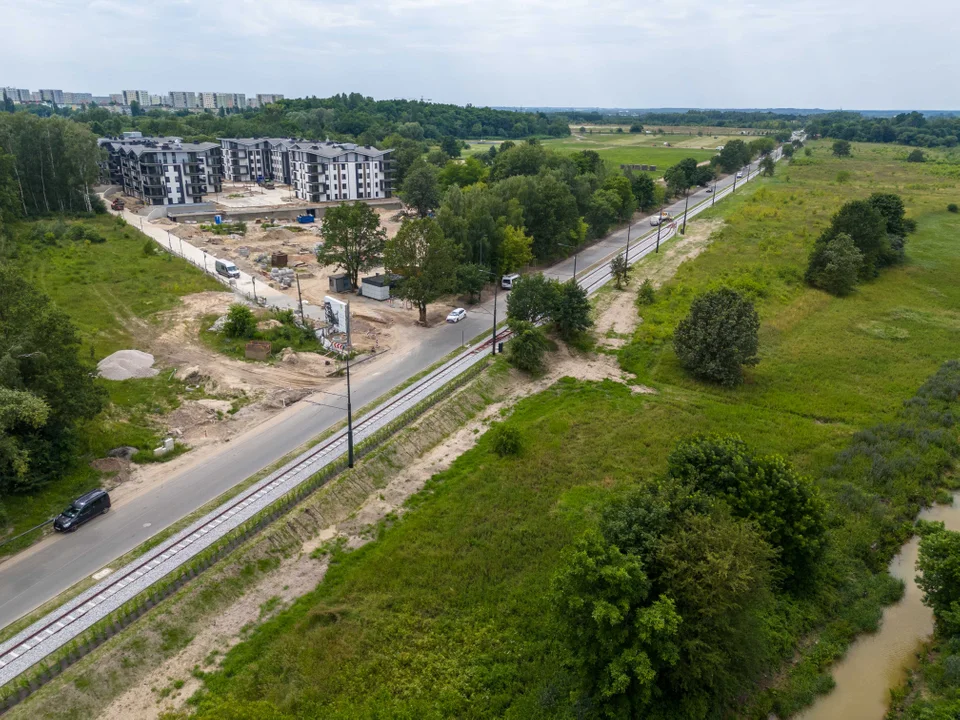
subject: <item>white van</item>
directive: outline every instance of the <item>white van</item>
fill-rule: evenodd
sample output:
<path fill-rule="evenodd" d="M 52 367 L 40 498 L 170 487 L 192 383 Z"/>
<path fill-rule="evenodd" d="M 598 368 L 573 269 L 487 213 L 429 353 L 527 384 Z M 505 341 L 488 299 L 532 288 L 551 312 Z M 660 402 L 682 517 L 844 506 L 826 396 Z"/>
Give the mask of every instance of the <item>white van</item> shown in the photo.
<path fill-rule="evenodd" d="M 216 272 L 222 276 L 229 278 L 240 278 L 240 271 L 233 262 L 221 260 L 216 260 L 215 267 Z"/>
<path fill-rule="evenodd" d="M 520 279 L 521 275 L 515 273 L 502 276 L 501 285 L 502 289 L 511 290 L 515 282 Z"/>

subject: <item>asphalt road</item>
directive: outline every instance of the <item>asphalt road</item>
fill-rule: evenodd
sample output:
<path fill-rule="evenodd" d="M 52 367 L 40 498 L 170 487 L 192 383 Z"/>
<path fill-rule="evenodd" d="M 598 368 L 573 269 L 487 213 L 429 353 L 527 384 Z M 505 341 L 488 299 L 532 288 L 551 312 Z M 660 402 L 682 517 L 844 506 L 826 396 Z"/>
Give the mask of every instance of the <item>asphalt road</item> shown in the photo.
<path fill-rule="evenodd" d="M 345 418 L 345 411 L 329 406 L 341 402 L 330 396 L 315 396 L 316 403 L 305 399 L 254 430 L 224 446 L 220 453 L 170 476 L 148 492 L 138 495 L 72 534 L 48 538 L 38 546 L 0 565 L 0 629 L 11 623 L 152 537 L 157 533 Z M 424 342 L 405 355 L 381 360 L 352 377 L 353 407 L 358 410 L 459 347 L 463 338 L 468 341 L 492 327 L 493 301 L 488 297 L 483 304 L 470 308 L 466 319 L 456 324 L 445 324 L 422 330 Z M 617 231 L 580 252 L 577 258 L 578 275 L 626 245 L 627 229 Z M 546 270 L 545 275 L 565 280 L 572 276 L 574 260 L 569 258 Z M 648 219 L 633 224 L 632 237 L 639 238 L 651 230 Z M 703 190 L 690 194 L 690 207 L 711 196 Z M 500 292 L 497 311 L 498 320 L 505 317 L 506 293 Z M 669 206 L 672 215 L 679 218 L 685 205 L 682 200 Z M 719 181 L 718 191 L 733 183 L 732 177 Z M 345 394 L 345 386 L 329 390 Z"/>

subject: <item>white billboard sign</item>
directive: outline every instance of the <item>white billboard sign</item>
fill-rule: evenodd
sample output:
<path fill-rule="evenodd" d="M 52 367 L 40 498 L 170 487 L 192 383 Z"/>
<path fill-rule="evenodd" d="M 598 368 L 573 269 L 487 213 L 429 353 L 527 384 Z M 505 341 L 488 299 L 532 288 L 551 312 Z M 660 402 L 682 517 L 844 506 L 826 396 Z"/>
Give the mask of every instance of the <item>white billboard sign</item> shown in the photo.
<path fill-rule="evenodd" d="M 325 318 L 326 322 L 330 327 L 328 332 L 345 334 L 349 337 L 350 330 L 349 311 L 349 302 L 345 302 L 330 296 L 325 296 L 324 301 Z"/>

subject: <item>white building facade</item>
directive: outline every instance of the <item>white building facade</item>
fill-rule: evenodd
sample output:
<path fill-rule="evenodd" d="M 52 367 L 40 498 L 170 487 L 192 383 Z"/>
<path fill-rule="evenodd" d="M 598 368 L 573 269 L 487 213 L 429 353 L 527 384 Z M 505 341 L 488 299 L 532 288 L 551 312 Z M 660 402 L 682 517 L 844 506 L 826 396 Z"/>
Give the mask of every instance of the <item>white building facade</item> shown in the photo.
<path fill-rule="evenodd" d="M 122 185 L 124 193 L 139 198 L 147 205 L 175 205 L 203 203 L 206 195 L 220 191 L 222 178 L 221 147 L 214 143 L 182 143 L 179 138 L 153 138 L 101 139 L 98 144 L 108 152 L 108 170 L 111 182 Z"/>
<path fill-rule="evenodd" d="M 289 147 L 291 183 L 298 198 L 312 202 L 342 201 L 389 198 L 392 194 L 389 150 L 381 150 L 368 146 L 358 146 L 352 143 L 335 143 L 331 142 L 315 143 L 297 142 Z"/>

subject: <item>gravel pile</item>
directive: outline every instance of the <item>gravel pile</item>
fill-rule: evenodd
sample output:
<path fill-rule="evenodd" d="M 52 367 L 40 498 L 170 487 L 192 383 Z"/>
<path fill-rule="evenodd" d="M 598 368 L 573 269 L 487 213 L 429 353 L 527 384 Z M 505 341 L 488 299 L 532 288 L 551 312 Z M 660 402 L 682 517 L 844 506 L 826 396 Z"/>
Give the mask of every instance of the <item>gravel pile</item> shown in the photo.
<path fill-rule="evenodd" d="M 99 375 L 105 379 L 114 380 L 124 380 L 134 378 L 144 378 L 156 376 L 160 371 L 152 367 L 155 359 L 151 354 L 135 350 L 122 350 L 116 352 L 100 361 L 98 365 Z"/>

